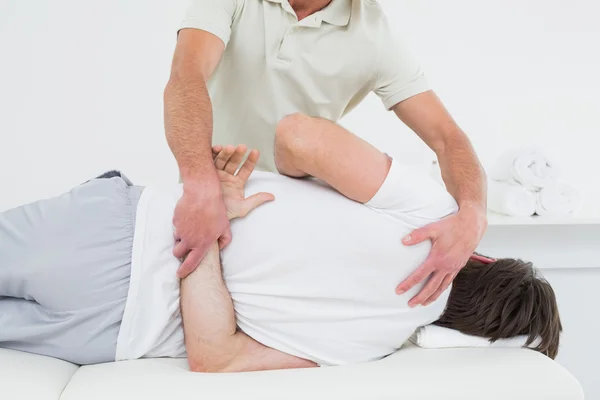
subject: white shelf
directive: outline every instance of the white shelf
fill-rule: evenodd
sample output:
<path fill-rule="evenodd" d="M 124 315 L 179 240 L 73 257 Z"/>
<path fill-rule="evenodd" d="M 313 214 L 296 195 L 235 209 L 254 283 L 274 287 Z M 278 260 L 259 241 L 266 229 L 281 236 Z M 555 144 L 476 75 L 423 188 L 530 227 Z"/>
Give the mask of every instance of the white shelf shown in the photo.
<path fill-rule="evenodd" d="M 582 215 L 582 214 L 571 216 L 542 216 L 520 217 L 515 217 L 507 216 L 489 211 L 488 216 L 488 222 L 489 226 L 502 226 L 537 225 L 600 225 L 600 215 Z"/>
<path fill-rule="evenodd" d="M 570 225 L 600 225 L 600 197 L 590 196 L 584 201 L 583 206 L 575 215 L 569 216 L 542 216 L 520 217 L 512 217 L 490 211 L 488 211 L 488 222 L 489 226 L 514 226 L 559 225 L 565 226 Z"/>

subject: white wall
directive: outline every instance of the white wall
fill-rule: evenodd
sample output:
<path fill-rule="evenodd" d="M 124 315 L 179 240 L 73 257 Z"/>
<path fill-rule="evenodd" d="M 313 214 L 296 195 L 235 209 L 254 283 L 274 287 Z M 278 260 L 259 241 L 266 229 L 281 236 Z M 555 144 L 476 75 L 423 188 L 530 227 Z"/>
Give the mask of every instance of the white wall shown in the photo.
<path fill-rule="evenodd" d="M 600 354 L 600 349 L 594 344 L 597 339 L 600 328 L 600 321 L 595 317 L 597 312 L 587 313 L 583 310 L 590 309 L 597 310 L 600 304 L 597 288 L 600 283 L 600 269 L 594 268 L 587 269 L 561 269 L 543 270 L 544 276 L 552 286 L 556 294 L 563 326 L 560 349 L 557 361 L 571 372 L 579 381 L 584 391 L 586 400 L 600 400 L 600 385 L 598 367 L 598 358 Z"/>
<path fill-rule="evenodd" d="M 171 0 L 113 0 L 91 1 L 68 0 L 50 1 L 1 0 L 0 5 L 0 150 L 0 210 L 44 196 L 55 195 L 110 168 L 123 169 L 135 182 L 146 183 L 157 180 L 177 179 L 177 168 L 166 145 L 162 121 L 162 92 L 168 79 L 171 59 L 176 38 L 176 30 L 182 14 L 180 2 Z"/>
<path fill-rule="evenodd" d="M 534 144 L 543 147 L 561 167 L 564 179 L 572 183 L 586 194 L 585 212 L 600 215 L 594 204 L 600 199 L 600 164 L 597 160 L 600 140 L 600 3 L 596 0 L 496 0 L 488 1 L 466 0 L 380 0 L 398 31 L 405 34 L 422 61 L 435 89 L 460 124 L 471 138 L 484 166 L 488 167 L 502 150 L 510 147 Z M 345 119 L 344 125 L 393 154 L 403 155 L 411 160 L 425 155 L 434 156 L 405 129 L 399 128 L 393 114 L 382 111 L 378 99 L 372 96 L 354 113 Z"/>
<path fill-rule="evenodd" d="M 162 124 L 162 90 L 167 80 L 177 24 L 185 4 L 182 0 L 25 1 L 1 0 L 0 7 L 0 180 L 3 188 L 0 198 L 0 209 L 57 193 L 108 168 L 120 168 L 139 183 L 175 179 L 177 169 L 166 146 Z M 485 165 L 489 165 L 501 150 L 514 145 L 541 144 L 562 166 L 564 176 L 587 194 L 589 210 L 594 195 L 600 198 L 599 165 L 596 160 L 600 131 L 600 49 L 600 4 L 595 0 L 508 0 L 483 2 L 474 0 L 381 0 L 399 32 L 406 34 L 425 66 L 434 87 L 471 138 Z M 398 123 L 393 114 L 384 112 L 378 100 L 372 97 L 342 122 L 348 127 L 392 154 L 424 164 L 433 157 L 417 138 Z"/>
<path fill-rule="evenodd" d="M 595 316 L 600 305 L 600 299 L 597 289 L 600 285 L 600 224 L 563 224 L 561 225 L 498 225 L 490 226 L 478 248 L 483 254 L 491 254 L 497 257 L 519 257 L 534 263 L 552 286 L 556 294 L 563 329 L 557 361 L 566 368 L 578 379 L 584 390 L 587 399 L 600 400 L 600 384 L 597 362 L 600 357 L 600 347 L 592 344 L 600 331 L 600 320 Z"/>
<path fill-rule="evenodd" d="M 139 184 L 176 179 L 177 169 L 167 148 L 162 125 L 162 90 L 167 80 L 176 31 L 182 9 L 181 1 L 163 0 L 43 1 L 1 0 L 0 5 L 0 210 L 42 197 L 57 194 L 109 168 L 120 168 Z M 593 210 L 591 198 L 600 198 L 598 151 L 600 130 L 600 3 L 596 0 L 513 0 L 491 1 L 463 0 L 381 0 L 398 31 L 405 33 L 423 62 L 436 91 L 471 138 L 485 165 L 489 165 L 501 150 L 518 145 L 539 144 L 562 164 L 563 176 L 588 196 L 587 208 Z M 371 97 L 342 123 L 389 153 L 416 163 L 427 164 L 434 156 L 390 114 L 383 111 L 378 99 Z M 559 282 L 562 278 L 557 271 L 555 280 L 563 292 L 578 285 L 580 280 Z M 598 301 L 595 296 L 584 301 Z"/>

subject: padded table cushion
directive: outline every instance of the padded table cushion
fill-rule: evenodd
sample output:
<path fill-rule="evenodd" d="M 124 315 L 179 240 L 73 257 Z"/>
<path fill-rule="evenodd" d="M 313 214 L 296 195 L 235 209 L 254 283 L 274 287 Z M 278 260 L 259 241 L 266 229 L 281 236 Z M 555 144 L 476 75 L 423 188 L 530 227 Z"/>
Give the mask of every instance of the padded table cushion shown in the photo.
<path fill-rule="evenodd" d="M 0 348 L 0 399 L 5 400 L 21 399 L 34 400 L 54 400 L 59 398 L 72 377 L 78 370 L 78 366 L 59 360 Z"/>
<path fill-rule="evenodd" d="M 66 400 L 191 399 L 370 399 L 403 399 L 418 400 L 422 399 L 499 400 L 513 399 L 544 400 L 583 400 L 582 389 L 574 377 L 558 364 L 538 353 L 523 349 L 460 349 L 424 350 L 408 345 L 395 354 L 381 361 L 360 365 L 301 370 L 288 370 L 230 374 L 202 374 L 189 372 L 184 359 L 151 359 L 112 363 L 81 367 L 72 377 L 60 398 Z M 5 350 L 0 352 L 0 398 L 9 400 L 58 398 L 61 389 L 76 367 L 62 362 Z M 31 386 L 40 388 L 32 392 Z M 43 391 L 45 396 L 36 396 Z"/>

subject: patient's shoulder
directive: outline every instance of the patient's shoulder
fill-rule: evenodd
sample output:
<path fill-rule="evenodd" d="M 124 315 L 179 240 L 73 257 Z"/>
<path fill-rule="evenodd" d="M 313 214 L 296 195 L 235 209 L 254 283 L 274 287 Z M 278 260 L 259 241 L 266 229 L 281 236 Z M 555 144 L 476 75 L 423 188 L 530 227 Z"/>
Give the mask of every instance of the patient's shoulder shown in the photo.
<path fill-rule="evenodd" d="M 456 201 L 441 184 L 423 171 L 417 170 L 394 160 L 387 177 L 379 190 L 371 200 L 365 204 L 369 207 L 405 219 L 412 218 L 418 225 L 420 220 L 423 224 L 436 221 L 456 212 L 458 208 Z"/>

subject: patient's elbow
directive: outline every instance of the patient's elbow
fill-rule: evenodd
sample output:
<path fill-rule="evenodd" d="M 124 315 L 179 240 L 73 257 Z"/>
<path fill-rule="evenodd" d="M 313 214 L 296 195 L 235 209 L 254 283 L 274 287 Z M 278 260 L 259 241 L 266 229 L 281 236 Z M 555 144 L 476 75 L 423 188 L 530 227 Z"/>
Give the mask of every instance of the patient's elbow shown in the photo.
<path fill-rule="evenodd" d="M 208 372 L 205 367 L 203 363 L 197 362 L 197 361 L 190 357 L 189 359 L 188 357 L 188 362 L 189 368 L 191 372 Z"/>
<path fill-rule="evenodd" d="M 201 365 L 193 364 L 195 365 L 190 365 L 190 371 L 196 373 L 213 373 L 228 372 L 224 370 L 219 368 L 207 366 L 205 365 Z"/>
<path fill-rule="evenodd" d="M 206 373 L 211 373 L 222 372 L 219 366 L 212 364 L 208 362 L 196 360 L 192 358 L 188 358 L 188 364 L 191 372 Z"/>
<path fill-rule="evenodd" d="M 196 360 L 189 358 L 188 361 L 189 368 L 191 372 L 200 373 L 215 373 L 238 372 L 244 372 L 247 371 L 239 366 L 233 365 L 236 363 L 215 363 L 208 361 L 202 361 Z"/>

